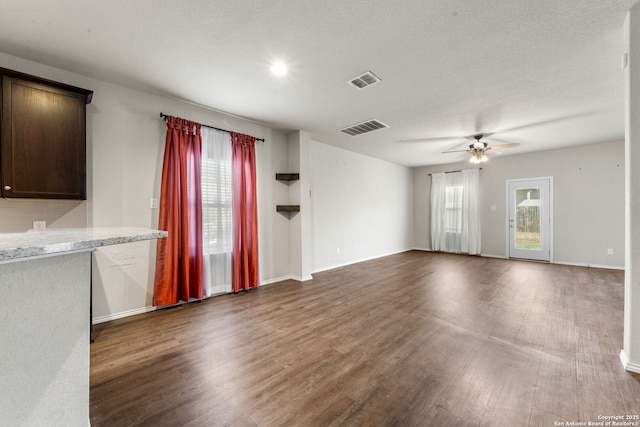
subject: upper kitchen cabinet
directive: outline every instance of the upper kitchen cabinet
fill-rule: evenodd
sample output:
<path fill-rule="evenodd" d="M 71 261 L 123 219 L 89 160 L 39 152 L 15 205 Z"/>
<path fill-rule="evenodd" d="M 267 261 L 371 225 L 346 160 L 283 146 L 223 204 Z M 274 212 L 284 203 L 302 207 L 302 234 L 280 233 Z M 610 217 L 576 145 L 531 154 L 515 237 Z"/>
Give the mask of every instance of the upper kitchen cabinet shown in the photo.
<path fill-rule="evenodd" d="M 33 198 L 86 200 L 86 104 L 90 103 L 93 92 L 87 90 L 9 70 L 0 67 L 1 85 L 0 158 L 1 196 L 7 198 Z"/>

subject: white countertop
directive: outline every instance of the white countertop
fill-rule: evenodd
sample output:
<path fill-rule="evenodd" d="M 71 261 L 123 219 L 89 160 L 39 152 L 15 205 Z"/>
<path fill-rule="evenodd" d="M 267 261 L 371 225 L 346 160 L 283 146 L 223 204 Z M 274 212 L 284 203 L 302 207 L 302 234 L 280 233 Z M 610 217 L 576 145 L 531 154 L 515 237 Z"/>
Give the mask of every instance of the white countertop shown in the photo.
<path fill-rule="evenodd" d="M 98 227 L 96 228 L 73 228 L 49 229 L 42 231 L 33 231 L 22 233 L 10 233 L 0 234 L 0 261 L 38 257 L 92 249 L 98 247 L 167 237 L 167 231 L 133 227 Z"/>

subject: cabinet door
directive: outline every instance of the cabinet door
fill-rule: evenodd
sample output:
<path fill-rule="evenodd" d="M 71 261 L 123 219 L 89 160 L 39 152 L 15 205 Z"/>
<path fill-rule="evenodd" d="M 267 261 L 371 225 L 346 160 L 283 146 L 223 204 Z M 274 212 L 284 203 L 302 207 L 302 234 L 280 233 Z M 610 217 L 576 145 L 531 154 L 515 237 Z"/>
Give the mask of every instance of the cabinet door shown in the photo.
<path fill-rule="evenodd" d="M 85 96 L 80 94 L 38 83 L 9 76 L 2 76 L 2 109 L 0 159 L 1 185 L 2 197 L 29 198 L 86 199 L 86 157 Z"/>

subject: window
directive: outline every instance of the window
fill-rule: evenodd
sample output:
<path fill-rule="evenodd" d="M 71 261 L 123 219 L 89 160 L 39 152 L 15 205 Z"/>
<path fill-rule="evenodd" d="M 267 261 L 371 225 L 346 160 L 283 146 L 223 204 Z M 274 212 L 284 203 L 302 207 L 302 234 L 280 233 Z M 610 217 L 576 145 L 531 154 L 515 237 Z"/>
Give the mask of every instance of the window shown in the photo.
<path fill-rule="evenodd" d="M 205 253 L 222 253 L 231 252 L 232 248 L 231 241 L 232 217 L 231 180 L 231 163 L 220 159 L 202 158 L 202 193 L 203 215 L 203 244 Z"/>
<path fill-rule="evenodd" d="M 203 265 L 204 269 L 205 295 L 209 296 L 217 294 L 231 292 L 232 274 L 231 269 L 232 249 L 232 170 L 231 161 L 232 157 L 231 140 L 229 133 L 203 127 L 202 132 L 201 187 L 202 195 L 203 249 L 204 260 Z"/>
<path fill-rule="evenodd" d="M 480 225 L 478 203 L 479 174 L 477 169 L 468 169 L 460 172 L 444 173 L 432 173 L 431 198 L 431 236 L 432 250 L 448 252 L 476 254 L 480 253 L 481 245 Z"/>
<path fill-rule="evenodd" d="M 462 227 L 462 185 L 447 185 L 445 188 L 445 233 L 461 233 Z"/>

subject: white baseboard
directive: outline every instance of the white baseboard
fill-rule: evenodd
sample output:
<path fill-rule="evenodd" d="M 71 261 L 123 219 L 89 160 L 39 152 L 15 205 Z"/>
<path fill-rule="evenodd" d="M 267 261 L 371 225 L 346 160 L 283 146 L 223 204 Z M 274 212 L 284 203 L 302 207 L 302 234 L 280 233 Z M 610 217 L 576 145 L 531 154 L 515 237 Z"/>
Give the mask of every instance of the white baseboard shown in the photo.
<path fill-rule="evenodd" d="M 92 324 L 97 324 L 106 322 L 135 315 L 151 312 L 156 310 L 156 307 L 152 306 L 149 306 L 140 308 L 126 311 L 112 314 L 104 316 L 97 317 L 92 320 Z"/>
<path fill-rule="evenodd" d="M 623 350 L 621 350 L 620 355 L 620 359 L 622 363 L 624 369 L 631 372 L 638 373 L 640 374 L 640 365 L 629 362 L 626 352 Z"/>
<path fill-rule="evenodd" d="M 92 323 L 97 324 L 106 322 L 118 319 L 146 313 L 157 310 L 156 306 L 147 306 L 140 308 L 112 314 L 93 318 Z M 264 281 L 261 281 L 260 286 L 267 285 L 288 280 L 294 280 L 302 282 L 302 281 L 313 280 L 312 276 L 308 276 L 308 278 L 303 278 L 295 276 L 285 276 L 281 277 L 275 278 Z M 213 295 L 210 297 L 214 297 L 218 295 Z M 177 305 L 183 304 L 182 302 Z M 219 295 L 225 295 L 223 293 Z"/>
<path fill-rule="evenodd" d="M 289 275 L 262 281 L 261 282 L 260 286 L 264 285 L 268 285 L 271 284 L 288 280 L 293 280 L 301 282 L 311 280 L 314 278 L 311 275 L 303 277 L 299 276 Z"/>
<path fill-rule="evenodd" d="M 565 265 L 582 267 L 595 268 L 603 269 L 620 270 L 625 270 L 624 266 L 617 266 L 605 265 L 595 264 L 583 263 L 579 263 L 560 261 L 553 261 L 553 264 Z"/>
<path fill-rule="evenodd" d="M 555 264 L 564 265 L 584 267 L 616 270 L 620 270 L 624 271 L 626 267 L 622 266 L 608 265 L 596 264 L 582 263 L 559 261 L 551 261 L 551 264 Z M 485 253 L 481 253 L 480 256 L 484 257 L 500 259 L 509 259 L 506 255 L 498 255 Z M 414 248 L 411 250 L 417 250 L 421 251 L 432 252 L 432 249 L 422 248 Z"/>
<path fill-rule="evenodd" d="M 265 280 L 261 280 L 260 282 L 260 286 L 266 285 L 292 279 L 292 276 L 288 275 L 289 276 L 283 276 L 271 279 Z"/>
<path fill-rule="evenodd" d="M 497 255 L 484 253 L 482 253 L 478 256 L 484 257 L 502 259 L 507 259 L 507 257 L 503 255 Z M 410 250 L 414 250 L 428 252 L 434 252 L 432 249 L 428 248 L 423 248 L 415 247 Z M 460 255 L 469 255 L 464 253 L 460 253 Z"/>
<path fill-rule="evenodd" d="M 404 249 L 398 251 L 371 257 L 352 261 L 321 268 L 321 269 L 312 271 L 312 274 L 331 270 L 359 263 L 373 260 L 377 259 L 406 252 L 413 249 Z"/>
<path fill-rule="evenodd" d="M 484 257 L 500 259 L 507 259 L 507 257 L 503 255 L 497 255 L 493 254 L 481 253 L 481 256 Z"/>
<path fill-rule="evenodd" d="M 292 276 L 291 279 L 299 282 L 303 282 L 313 280 L 313 276 L 311 275 L 307 276 L 303 276 L 305 277 L 299 276 Z"/>

